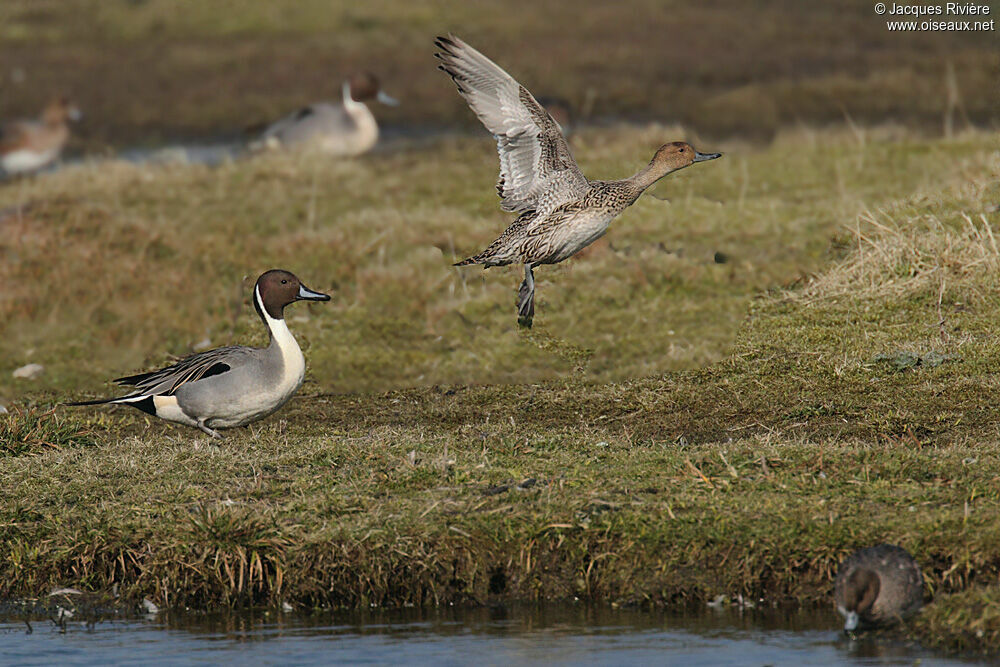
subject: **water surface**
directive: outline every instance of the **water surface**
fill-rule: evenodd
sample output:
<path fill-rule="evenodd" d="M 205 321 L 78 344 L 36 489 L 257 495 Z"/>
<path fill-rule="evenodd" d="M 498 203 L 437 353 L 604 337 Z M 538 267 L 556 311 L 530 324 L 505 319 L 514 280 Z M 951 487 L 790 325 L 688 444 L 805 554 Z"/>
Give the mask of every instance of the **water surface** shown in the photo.
<path fill-rule="evenodd" d="M 29 618 L 31 633 L 23 616 L 0 615 L 0 664 L 33 664 L 98 665 L 140 663 L 153 665 L 242 663 L 248 665 L 358 663 L 362 664 L 513 665 L 606 665 L 639 664 L 699 665 L 950 665 L 975 663 L 934 654 L 911 643 L 883 638 L 848 639 L 840 633 L 837 619 L 829 609 L 789 612 L 725 609 L 683 613 L 661 613 L 563 604 L 558 605 L 351 612 L 284 613 L 276 610 L 221 614 L 167 613 L 135 619 L 75 616 L 62 626 L 39 616 Z"/>

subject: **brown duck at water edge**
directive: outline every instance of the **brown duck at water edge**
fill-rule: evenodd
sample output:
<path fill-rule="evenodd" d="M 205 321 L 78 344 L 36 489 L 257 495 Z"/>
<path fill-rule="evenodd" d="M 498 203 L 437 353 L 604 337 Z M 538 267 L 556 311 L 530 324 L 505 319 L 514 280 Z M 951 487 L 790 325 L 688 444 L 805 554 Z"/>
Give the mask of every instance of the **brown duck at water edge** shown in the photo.
<path fill-rule="evenodd" d="M 644 191 L 666 175 L 695 163 L 721 157 L 720 153 L 702 154 L 685 142 L 668 143 L 659 148 L 650 163 L 630 178 L 612 181 L 590 180 L 579 169 L 557 124 L 528 91 L 496 64 L 457 37 L 438 37 L 440 68 L 452 77 L 460 92 L 481 121 L 497 140 L 500 163 L 500 174 L 497 187 L 502 209 L 520 214 L 512 224 L 482 252 L 455 265 L 482 264 L 485 268 L 522 262 L 526 274 L 517 295 L 518 321 L 521 326 L 531 327 L 534 313 L 534 266 L 562 262 L 603 236 L 612 220 L 638 199 Z"/>
<path fill-rule="evenodd" d="M 923 598 L 923 582 L 919 566 L 906 550 L 895 545 L 882 544 L 856 551 L 842 563 L 836 577 L 834 597 L 837 610 L 845 619 L 844 632 L 896 623 L 921 609 Z"/>

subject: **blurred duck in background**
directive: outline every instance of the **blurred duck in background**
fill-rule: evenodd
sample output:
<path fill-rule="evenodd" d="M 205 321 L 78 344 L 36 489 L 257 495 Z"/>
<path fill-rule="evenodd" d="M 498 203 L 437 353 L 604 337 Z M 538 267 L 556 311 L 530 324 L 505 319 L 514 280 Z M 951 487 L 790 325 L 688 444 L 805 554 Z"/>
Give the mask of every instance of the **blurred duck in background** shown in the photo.
<path fill-rule="evenodd" d="M 58 159 L 70 136 L 68 121 L 78 121 L 83 115 L 66 97 L 61 97 L 49 103 L 38 120 L 15 120 L 0 126 L 0 166 L 7 175 L 17 175 L 31 173 L 46 167 Z"/>
<path fill-rule="evenodd" d="M 362 72 L 353 75 L 342 84 L 342 101 L 316 103 L 305 107 L 273 123 L 264 131 L 259 140 L 251 143 L 250 148 L 256 150 L 263 148 L 302 148 L 315 149 L 334 156 L 356 156 L 371 150 L 377 142 L 379 132 L 377 122 L 365 102 L 374 99 L 386 105 L 395 106 L 399 103 L 383 91 L 377 78 L 369 72 Z"/>

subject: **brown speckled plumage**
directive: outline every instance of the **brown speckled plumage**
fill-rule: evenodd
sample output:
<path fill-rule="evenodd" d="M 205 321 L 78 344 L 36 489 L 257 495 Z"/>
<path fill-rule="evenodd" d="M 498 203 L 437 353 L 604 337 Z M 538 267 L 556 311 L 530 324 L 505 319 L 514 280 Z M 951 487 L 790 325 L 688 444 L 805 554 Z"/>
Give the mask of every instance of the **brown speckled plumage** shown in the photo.
<path fill-rule="evenodd" d="M 518 306 L 520 324 L 530 327 L 533 316 L 534 283 L 532 270 L 535 266 L 561 262 L 603 236 L 612 220 L 638 199 L 647 188 L 667 174 L 696 162 L 716 158 L 720 154 L 701 154 L 682 141 L 662 146 L 648 165 L 630 178 L 614 181 L 591 181 L 581 172 L 557 123 L 526 89 L 485 56 L 455 36 L 438 37 L 440 68 L 450 76 L 474 112 L 496 139 L 500 165 L 497 189 L 503 210 L 520 213 L 513 223 L 482 252 L 456 264 L 460 266 L 481 264 L 486 267 L 519 263 L 525 264 L 525 279 L 519 291 Z"/>

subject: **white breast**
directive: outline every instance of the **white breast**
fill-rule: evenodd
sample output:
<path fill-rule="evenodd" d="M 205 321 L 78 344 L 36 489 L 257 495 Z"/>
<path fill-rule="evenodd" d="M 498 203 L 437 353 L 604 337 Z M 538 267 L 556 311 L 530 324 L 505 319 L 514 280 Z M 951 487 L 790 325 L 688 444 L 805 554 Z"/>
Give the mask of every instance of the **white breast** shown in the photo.
<path fill-rule="evenodd" d="M 304 379 L 305 365 L 304 355 L 287 326 L 284 319 L 269 321 L 272 334 L 281 352 L 283 364 L 283 372 L 281 380 L 274 388 L 274 393 L 281 398 L 282 403 L 288 399 L 301 385 Z"/>
<path fill-rule="evenodd" d="M 52 162 L 58 155 L 58 149 L 54 149 L 46 151 L 35 151 L 24 149 L 13 151 L 4 155 L 0 160 L 0 165 L 6 173 L 22 173 L 36 170 L 41 168 Z"/>
<path fill-rule="evenodd" d="M 256 385 L 251 384 L 230 406 L 229 414 L 216 416 L 208 422 L 211 427 L 229 427 L 243 425 L 272 414 L 286 403 L 304 382 L 305 360 L 300 348 L 291 333 L 284 319 L 274 319 L 267 312 L 260 298 L 259 291 L 255 288 L 254 298 L 257 300 L 273 339 L 272 345 L 276 345 L 280 352 L 282 364 L 280 376 L 260 377 Z"/>
<path fill-rule="evenodd" d="M 561 226 L 556 235 L 555 242 L 556 251 L 550 263 L 557 263 L 570 257 L 603 236 L 615 216 L 605 211 L 583 212 Z"/>
<path fill-rule="evenodd" d="M 326 137 L 322 142 L 323 149 L 331 153 L 341 155 L 359 155 L 371 150 L 377 142 L 379 133 L 378 126 L 373 114 L 364 103 L 355 101 L 347 95 L 344 101 L 344 107 L 351 118 L 354 126 L 350 133 Z"/>

